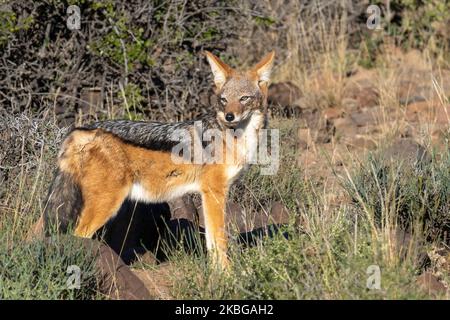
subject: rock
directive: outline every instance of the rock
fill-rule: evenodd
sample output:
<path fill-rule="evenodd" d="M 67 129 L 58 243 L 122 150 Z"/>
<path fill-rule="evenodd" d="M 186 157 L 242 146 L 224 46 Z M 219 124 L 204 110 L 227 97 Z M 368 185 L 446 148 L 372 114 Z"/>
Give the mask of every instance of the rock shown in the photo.
<path fill-rule="evenodd" d="M 426 117 L 427 117 L 430 111 L 430 105 L 429 101 L 420 101 L 416 102 L 413 102 L 407 105 L 405 115 L 406 120 L 410 122 L 419 122 L 421 119 L 426 121 Z"/>
<path fill-rule="evenodd" d="M 315 165 L 318 164 L 318 159 L 317 155 L 310 150 L 306 150 L 305 152 L 300 153 L 297 163 L 298 167 L 302 168 L 309 171 L 310 169 L 314 169 Z"/>
<path fill-rule="evenodd" d="M 238 204 L 234 202 L 229 201 L 227 204 L 226 209 L 226 221 L 227 225 L 237 228 L 238 232 L 244 232 L 249 231 L 248 229 L 250 228 L 249 223 L 246 218 L 243 208 Z"/>
<path fill-rule="evenodd" d="M 184 195 L 184 196 L 176 199 L 169 202 L 171 213 L 171 219 L 186 219 L 194 222 L 198 221 L 198 215 L 197 210 L 190 195 Z"/>
<path fill-rule="evenodd" d="M 346 128 L 350 126 L 354 125 L 352 120 L 348 117 L 343 117 L 345 118 L 339 118 L 334 120 L 333 123 L 337 130 L 339 130 L 343 128 Z"/>
<path fill-rule="evenodd" d="M 365 110 L 357 112 L 351 113 L 349 116 L 350 118 L 357 127 L 362 127 L 370 125 L 373 125 L 377 123 L 377 118 L 376 113 L 370 110 L 366 109 Z"/>
<path fill-rule="evenodd" d="M 442 104 L 441 100 L 436 99 L 435 100 L 423 101 L 416 102 L 409 104 L 406 108 L 405 116 L 408 121 L 413 122 L 417 122 L 424 123 L 441 125 L 445 126 L 450 123 L 450 104 Z"/>
<path fill-rule="evenodd" d="M 401 138 L 396 140 L 395 140 L 393 144 L 383 151 L 383 155 L 384 159 L 390 161 L 395 160 L 407 163 L 411 165 L 416 165 L 424 163 L 431 161 L 431 157 L 425 148 L 414 140 L 407 138 Z"/>
<path fill-rule="evenodd" d="M 151 296 L 144 284 L 130 269 L 111 248 L 102 244 L 99 247 L 96 261 L 96 265 L 99 271 L 99 291 L 113 299 L 124 300 L 146 300 L 151 299 Z"/>
<path fill-rule="evenodd" d="M 376 89 L 372 87 L 367 87 L 360 90 L 359 91 L 354 99 L 356 99 L 360 107 L 364 108 L 377 106 L 379 103 L 379 95 Z"/>
<path fill-rule="evenodd" d="M 375 106 L 379 104 L 379 96 L 378 92 L 374 86 L 370 81 L 368 81 L 361 86 L 361 82 L 352 85 L 347 88 L 344 93 L 344 97 L 347 99 L 353 99 L 360 108 L 369 108 Z"/>
<path fill-rule="evenodd" d="M 307 149 L 309 145 L 308 144 L 305 140 L 299 139 L 297 144 L 297 148 L 300 150 L 303 150 Z"/>
<path fill-rule="evenodd" d="M 316 110 L 314 111 L 305 113 L 303 119 L 305 121 L 304 126 L 300 126 L 297 132 L 298 138 L 302 141 L 306 143 L 307 147 L 312 146 L 313 142 L 325 144 L 330 142 L 335 132 L 335 127 L 331 121 L 320 117 L 320 113 Z"/>
<path fill-rule="evenodd" d="M 362 149 L 373 150 L 377 148 L 377 144 L 371 139 L 366 138 L 362 137 L 355 137 L 347 142 L 347 145 L 350 147 L 358 149 Z"/>
<path fill-rule="evenodd" d="M 289 213 L 287 209 L 283 204 L 279 202 L 274 202 L 269 212 L 261 211 L 252 217 L 247 217 L 247 221 L 239 227 L 239 231 L 242 233 L 251 231 L 255 229 L 262 228 L 272 225 L 280 225 L 289 223 Z M 243 210 L 238 204 L 228 203 L 228 212 L 235 214 L 239 214 L 242 218 L 245 215 L 242 215 Z M 245 222 L 242 219 L 241 222 Z M 236 217 L 234 220 L 237 221 Z"/>
<path fill-rule="evenodd" d="M 421 82 L 423 82 L 423 77 L 428 77 L 429 72 L 420 72 L 413 69 L 409 69 L 402 74 L 396 84 L 396 93 L 398 100 L 401 105 L 408 105 L 412 103 L 425 101 L 432 99 L 435 93 L 433 89 L 426 85 L 420 85 Z M 415 76 L 417 79 L 413 81 L 410 76 Z"/>
<path fill-rule="evenodd" d="M 169 300 L 174 298 L 171 295 L 171 290 L 173 283 L 177 277 L 183 276 L 177 272 L 171 264 L 166 262 L 161 264 L 156 268 L 152 269 L 132 269 L 132 271 L 140 280 L 144 285 L 149 292 L 149 294 L 159 300 Z"/>
<path fill-rule="evenodd" d="M 357 128 L 352 120 L 347 116 L 343 118 L 334 119 L 333 123 L 335 127 L 336 133 L 337 136 L 352 137 L 356 135 L 358 133 Z"/>
<path fill-rule="evenodd" d="M 384 125 L 368 125 L 364 127 L 358 127 L 357 130 L 358 134 L 367 136 L 374 137 L 378 136 L 383 133 L 382 128 L 382 126 L 389 126 L 394 125 L 394 122 L 386 122 L 382 124 Z"/>
<path fill-rule="evenodd" d="M 289 213 L 286 207 L 280 202 L 274 202 L 270 211 L 270 215 L 268 219 L 268 223 L 271 224 L 288 224 L 289 222 Z"/>
<path fill-rule="evenodd" d="M 316 143 L 323 144 L 330 143 L 335 132 L 335 131 L 334 127 L 326 127 L 328 128 L 323 128 L 319 130 L 316 134 L 315 139 L 314 139 Z"/>
<path fill-rule="evenodd" d="M 428 101 L 415 101 L 417 102 L 412 102 L 409 104 L 408 105 L 406 109 L 407 111 L 417 113 L 421 112 L 425 112 L 429 110 L 430 106 L 430 102 Z"/>
<path fill-rule="evenodd" d="M 419 122 L 419 118 L 417 114 L 418 113 L 410 112 L 407 111 L 405 114 L 405 120 L 411 123 L 417 123 Z"/>
<path fill-rule="evenodd" d="M 297 86 L 290 82 L 281 82 L 270 85 L 268 92 L 268 102 L 275 114 L 280 114 L 287 117 L 298 116 L 301 112 L 301 111 L 297 103 L 298 100 L 301 96 L 301 91 Z"/>
<path fill-rule="evenodd" d="M 341 108 L 333 107 L 329 108 L 328 108 L 323 111 L 323 117 L 326 119 L 331 120 L 339 118 L 343 116 L 344 112 Z"/>
<path fill-rule="evenodd" d="M 346 112 L 349 113 L 353 112 L 358 110 L 359 106 L 359 104 L 357 100 L 352 98 L 344 98 L 341 100 L 341 104 L 344 109 L 345 107 Z"/>
<path fill-rule="evenodd" d="M 307 147 L 311 145 L 313 141 L 313 139 L 311 133 L 311 129 L 307 128 L 299 128 L 297 132 L 299 140 L 304 142 L 305 143 Z"/>
<path fill-rule="evenodd" d="M 276 105 L 283 107 L 292 106 L 295 101 L 300 98 L 301 94 L 300 89 L 295 85 L 291 82 L 282 82 L 278 83 L 270 84 L 268 91 L 268 103 Z"/>
<path fill-rule="evenodd" d="M 245 233 L 253 231 L 255 229 L 262 228 L 272 224 L 283 224 L 288 222 L 288 211 L 281 203 L 275 202 L 272 206 L 271 210 L 267 212 L 263 211 L 253 213 L 247 212 L 237 203 L 229 201 L 226 208 L 226 221 L 227 225 L 239 233 Z M 202 217 L 203 214 L 201 207 L 196 207 Z M 202 220 L 200 218 L 200 226 L 204 227 Z"/>
<path fill-rule="evenodd" d="M 317 130 L 326 125 L 326 120 L 321 117 L 321 112 L 317 109 L 306 109 L 302 114 L 302 116 L 300 120 L 300 128 L 305 128 Z"/>
<path fill-rule="evenodd" d="M 285 225 L 289 223 L 289 213 L 287 209 L 284 205 L 279 202 L 275 202 L 272 206 L 270 212 L 260 212 L 252 219 L 251 223 L 251 227 L 241 231 L 237 239 L 238 243 L 242 244 L 246 246 L 252 246 L 256 244 L 260 240 L 266 237 L 272 237 L 276 234 L 280 232 L 280 226 Z M 283 232 L 283 236 L 287 239 L 289 238 L 288 232 Z"/>
<path fill-rule="evenodd" d="M 80 250 L 93 257 L 95 281 L 97 285 L 95 289 L 110 299 L 119 300 L 148 300 L 153 298 L 146 288 L 143 282 L 138 278 L 118 255 L 110 247 L 95 239 L 75 237 L 67 234 L 59 234 L 56 244 L 53 237 L 45 237 L 41 240 L 48 246 L 53 246 L 58 245 L 61 249 L 61 242 L 68 241 L 77 241 Z"/>
<path fill-rule="evenodd" d="M 144 251 L 146 252 L 139 257 L 139 261 L 141 264 L 150 265 L 157 265 L 158 261 L 154 254 L 153 253 L 149 251 Z"/>
<path fill-rule="evenodd" d="M 409 97 L 401 98 L 399 99 L 399 103 L 402 105 L 408 105 L 412 103 L 427 101 L 426 100 L 423 96 L 415 96 L 417 95 Z"/>
<path fill-rule="evenodd" d="M 436 296 L 442 295 L 446 293 L 446 287 L 439 281 L 437 277 L 432 274 L 432 273 L 427 271 L 427 272 L 422 273 L 416 280 L 417 285 L 425 292 L 429 294 L 429 295 Z"/>
<path fill-rule="evenodd" d="M 440 104 L 436 109 L 435 111 L 435 115 L 433 123 L 437 124 L 442 125 L 448 126 L 450 123 L 450 104 L 444 105 Z"/>

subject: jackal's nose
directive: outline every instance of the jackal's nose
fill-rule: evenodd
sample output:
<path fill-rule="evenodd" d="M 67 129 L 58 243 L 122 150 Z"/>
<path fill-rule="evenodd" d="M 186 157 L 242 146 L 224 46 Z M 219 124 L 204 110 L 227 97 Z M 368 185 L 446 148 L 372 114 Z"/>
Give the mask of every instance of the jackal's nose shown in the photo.
<path fill-rule="evenodd" d="M 234 119 L 235 118 L 233 113 L 228 113 L 225 115 L 225 119 L 229 122 L 233 121 Z"/>

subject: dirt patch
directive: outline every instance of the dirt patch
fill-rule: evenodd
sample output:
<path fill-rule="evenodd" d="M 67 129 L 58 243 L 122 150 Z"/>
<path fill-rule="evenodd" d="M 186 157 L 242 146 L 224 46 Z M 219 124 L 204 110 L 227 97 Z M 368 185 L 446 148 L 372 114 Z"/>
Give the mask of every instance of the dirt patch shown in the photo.
<path fill-rule="evenodd" d="M 143 283 L 149 292 L 152 297 L 159 300 L 169 300 L 174 298 L 171 294 L 171 290 L 173 286 L 174 276 L 177 273 L 173 266 L 169 263 L 163 263 L 152 269 L 137 269 L 133 268 L 132 271 Z"/>

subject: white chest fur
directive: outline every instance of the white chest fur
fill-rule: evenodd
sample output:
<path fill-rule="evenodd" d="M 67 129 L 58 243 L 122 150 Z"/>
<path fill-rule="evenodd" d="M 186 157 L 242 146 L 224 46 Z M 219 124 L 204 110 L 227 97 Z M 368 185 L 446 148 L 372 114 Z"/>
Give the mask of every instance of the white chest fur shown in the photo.
<path fill-rule="evenodd" d="M 182 185 L 175 186 L 171 188 L 164 190 L 159 190 L 155 188 L 150 188 L 146 189 L 139 183 L 134 183 L 132 186 L 128 196 L 132 200 L 134 200 L 142 202 L 151 203 L 166 202 L 177 198 L 187 193 L 198 192 L 200 189 L 197 183 L 193 183 Z"/>
<path fill-rule="evenodd" d="M 248 165 L 257 163 L 257 154 L 260 130 L 263 126 L 264 120 L 264 116 L 260 113 L 254 113 L 247 123 L 241 128 L 236 128 L 236 130 L 241 130 L 236 141 L 236 156 L 231 162 L 227 162 L 227 176 L 230 181 L 231 182 L 236 179 L 239 175 Z"/>

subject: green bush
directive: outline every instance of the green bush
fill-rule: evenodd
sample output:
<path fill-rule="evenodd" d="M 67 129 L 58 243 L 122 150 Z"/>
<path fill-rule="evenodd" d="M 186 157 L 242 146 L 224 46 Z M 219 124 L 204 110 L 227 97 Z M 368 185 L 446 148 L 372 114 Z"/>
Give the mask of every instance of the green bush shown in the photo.
<path fill-rule="evenodd" d="M 356 206 L 370 215 L 376 224 L 382 226 L 391 223 L 411 232 L 415 226 L 420 225 L 425 233 L 427 239 L 432 241 L 443 240 L 449 244 L 448 233 L 450 229 L 450 151 L 440 155 L 434 154 L 429 163 L 412 164 L 398 159 L 393 161 L 384 159 L 383 151 L 370 156 L 367 162 L 360 165 L 351 179 L 344 182 L 344 187 Z"/>
<path fill-rule="evenodd" d="M 397 45 L 401 45 L 405 48 L 413 48 L 424 49 L 426 46 L 433 50 L 447 50 L 450 46 L 450 15 L 448 14 L 450 10 L 450 3 L 447 1 L 431 0 L 427 1 L 413 0 L 395 0 L 389 2 L 389 8 L 384 1 L 376 1 L 372 4 L 378 5 L 381 9 L 381 25 L 386 33 L 385 34 L 375 31 L 370 33 L 374 38 L 379 40 L 388 37 L 395 39 Z"/>
<path fill-rule="evenodd" d="M 81 240 L 73 237 L 56 237 L 49 241 L 37 241 L 26 243 L 17 239 L 13 240 L 8 238 L 8 234 L 2 229 L 0 233 L 0 299 L 89 299 L 100 298 L 97 288 L 97 281 L 95 276 L 94 259 L 92 254 L 82 245 Z M 70 285 L 76 285 L 75 278 L 70 278 L 74 273 L 70 266 L 80 267 L 80 286 L 71 288 Z"/>

